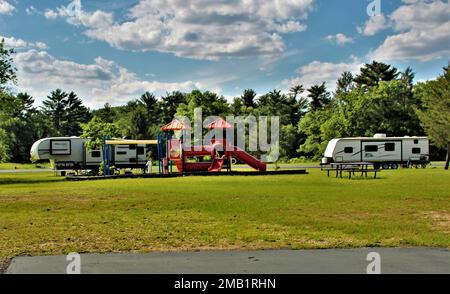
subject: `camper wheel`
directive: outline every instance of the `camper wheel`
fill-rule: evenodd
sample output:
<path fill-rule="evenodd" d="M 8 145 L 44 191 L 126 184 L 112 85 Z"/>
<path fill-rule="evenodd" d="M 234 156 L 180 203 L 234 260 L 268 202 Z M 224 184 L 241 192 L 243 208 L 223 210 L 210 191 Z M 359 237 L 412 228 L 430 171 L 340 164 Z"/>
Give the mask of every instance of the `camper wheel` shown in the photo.
<path fill-rule="evenodd" d="M 382 168 L 387 170 L 388 168 L 389 170 L 390 165 L 387 163 L 383 163 L 382 166 Z"/>
<path fill-rule="evenodd" d="M 398 169 L 398 164 L 394 163 L 393 163 L 390 165 L 391 169 L 395 169 L 393 170 Z"/>

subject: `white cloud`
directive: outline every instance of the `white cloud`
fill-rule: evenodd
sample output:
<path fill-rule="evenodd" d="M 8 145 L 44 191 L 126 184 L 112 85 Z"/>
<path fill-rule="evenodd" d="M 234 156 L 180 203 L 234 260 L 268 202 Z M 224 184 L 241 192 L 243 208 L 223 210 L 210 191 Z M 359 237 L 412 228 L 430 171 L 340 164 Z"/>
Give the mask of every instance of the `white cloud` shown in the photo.
<path fill-rule="evenodd" d="M 25 10 L 27 15 L 29 15 L 38 14 L 39 12 L 35 7 L 31 5 L 32 6 L 27 7 Z"/>
<path fill-rule="evenodd" d="M 4 0 L 0 0 L 0 14 L 11 14 L 15 9 L 15 7 L 8 2 Z"/>
<path fill-rule="evenodd" d="M 287 23 L 279 24 L 274 24 L 273 27 L 274 30 L 280 33 L 288 33 L 301 32 L 306 30 L 307 28 L 308 27 L 304 24 L 299 23 L 301 22 L 295 21 L 288 21 Z"/>
<path fill-rule="evenodd" d="M 387 37 L 379 47 L 369 54 L 369 58 L 384 61 L 403 60 L 412 60 L 427 61 L 442 58 L 448 58 L 450 55 L 450 38 L 449 40 L 450 31 L 449 4 L 439 0 L 431 1 L 408 1 L 393 12 L 390 16 L 393 29 L 398 33 Z"/>
<path fill-rule="evenodd" d="M 416 0 L 407 2 L 408 4 L 401 6 L 390 15 L 390 19 L 392 20 L 394 29 L 400 31 L 414 29 L 431 29 L 440 24 L 450 21 L 450 5 L 444 1 L 438 0 Z"/>
<path fill-rule="evenodd" d="M 450 21 L 434 28 L 433 30 L 412 30 L 408 32 L 390 36 L 386 38 L 382 45 L 378 47 L 375 51 L 370 53 L 369 55 L 372 59 L 384 61 L 401 60 L 411 60 L 428 61 L 436 59 L 443 58 L 450 56 L 449 31 L 450 33 Z"/>
<path fill-rule="evenodd" d="M 17 53 L 14 57 L 16 65 L 18 69 L 19 90 L 30 92 L 39 102 L 50 93 L 50 91 L 60 88 L 66 91 L 75 91 L 84 101 L 89 107 L 98 107 L 107 102 L 114 104 L 120 104 L 137 97 L 145 91 L 153 92 L 158 95 L 164 94 L 167 91 L 179 90 L 184 91 L 189 91 L 195 88 L 203 88 L 202 84 L 190 81 L 185 81 L 178 83 L 170 83 L 155 81 L 148 81 L 139 79 L 136 75 L 125 68 L 112 61 L 99 57 L 95 59 L 93 63 L 89 64 L 81 64 L 71 61 L 58 59 L 46 52 L 32 49 L 24 52 Z"/>
<path fill-rule="evenodd" d="M 372 36 L 383 30 L 387 29 L 389 26 L 384 15 L 380 14 L 375 16 L 371 17 L 367 20 L 362 28 L 361 27 L 357 27 L 358 32 L 363 35 L 366 36 Z"/>
<path fill-rule="evenodd" d="M 4 38 L 5 43 L 5 47 L 9 49 L 17 49 L 15 50 L 28 49 L 32 48 L 45 49 L 49 47 L 44 43 L 42 42 L 38 42 L 32 43 L 34 42 L 28 42 L 24 40 L 19 38 L 11 37 L 0 36 L 0 40 Z"/>
<path fill-rule="evenodd" d="M 49 9 L 47 9 L 44 13 L 45 18 L 50 19 L 56 19 L 58 17 L 58 13 L 53 10 Z"/>
<path fill-rule="evenodd" d="M 306 25 L 301 22 L 306 19 L 314 0 L 286 0 L 270 1 L 248 0 L 222 0 L 216 1 L 194 0 L 187 2 L 180 0 L 140 0 L 138 4 L 130 8 L 128 12 L 128 20 L 121 22 L 115 21 L 113 14 L 101 11 L 88 12 L 81 10 L 77 16 L 68 14 L 64 7 L 59 8 L 55 11 L 48 11 L 47 18 L 65 17 L 70 24 L 85 26 L 85 34 L 94 39 L 104 41 L 113 47 L 124 50 L 169 52 L 179 56 L 191 58 L 212 60 L 224 57 L 234 57 L 270 55 L 277 55 L 285 50 L 282 34 L 302 31 L 306 29 Z"/>
<path fill-rule="evenodd" d="M 81 1 L 74 1 L 78 6 L 76 8 L 72 7 L 60 7 L 55 10 L 49 9 L 45 10 L 44 16 L 48 19 L 55 19 L 59 17 L 66 18 L 67 22 L 73 25 L 78 26 L 83 26 L 88 28 L 105 29 L 111 27 L 113 24 L 114 18 L 114 14 L 105 12 L 99 10 L 92 12 L 87 12 L 82 10 Z"/>
<path fill-rule="evenodd" d="M 313 85 L 320 84 L 326 82 L 328 89 L 335 89 L 337 80 L 343 72 L 348 71 L 353 73 L 357 73 L 363 64 L 360 60 L 352 56 L 350 63 L 335 63 L 318 61 L 314 61 L 310 63 L 299 68 L 297 72 L 300 76 L 290 79 L 284 80 L 282 83 L 285 88 L 289 88 L 293 86 L 301 84 L 307 89 Z"/>
<path fill-rule="evenodd" d="M 33 44 L 35 45 L 34 46 L 39 49 L 43 50 L 48 48 L 48 47 L 45 43 L 41 42 L 37 42 Z"/>
<path fill-rule="evenodd" d="M 335 35 L 329 35 L 324 38 L 326 40 L 330 42 L 335 43 L 339 45 L 343 45 L 354 42 L 354 39 L 345 35 L 346 34 L 339 33 Z"/>
<path fill-rule="evenodd" d="M 5 47 L 9 49 L 13 48 L 15 49 L 26 48 L 28 45 L 29 44 L 25 41 L 21 39 L 18 39 L 14 37 L 10 37 L 0 36 L 0 40 L 3 39 L 4 39 L 4 43 Z"/>

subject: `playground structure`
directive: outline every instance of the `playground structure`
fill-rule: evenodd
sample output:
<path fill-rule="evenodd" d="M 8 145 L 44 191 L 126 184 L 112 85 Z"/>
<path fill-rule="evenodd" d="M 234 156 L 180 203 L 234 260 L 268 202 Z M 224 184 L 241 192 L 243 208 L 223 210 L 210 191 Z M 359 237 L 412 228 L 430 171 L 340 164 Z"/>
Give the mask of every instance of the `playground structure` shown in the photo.
<path fill-rule="evenodd" d="M 158 154 L 159 170 L 160 174 L 166 174 L 173 171 L 173 162 L 176 166 L 179 173 L 220 173 L 225 168 L 227 172 L 231 172 L 233 159 L 237 160 L 248 165 L 258 171 L 266 171 L 267 167 L 266 163 L 262 162 L 243 150 L 233 145 L 225 139 L 212 139 L 209 145 L 194 146 L 187 149 L 184 143 L 185 131 L 189 128 L 176 119 L 161 128 L 162 132 L 158 137 Z M 219 129 L 223 130 L 232 128 L 231 124 L 220 118 L 207 125 L 207 129 Z M 181 134 L 180 138 L 171 138 L 170 131 L 179 131 Z M 209 161 L 191 162 L 191 158 L 209 158 Z"/>
<path fill-rule="evenodd" d="M 104 146 L 102 150 L 104 176 L 110 176 L 113 162 L 111 158 L 112 151 L 110 146 L 126 145 L 130 146 L 135 145 L 157 145 L 158 161 L 158 174 L 163 175 L 173 173 L 173 166 L 175 165 L 179 174 L 194 173 L 220 173 L 224 169 L 229 173 L 231 172 L 233 159 L 248 165 L 257 171 L 264 172 L 267 170 L 267 165 L 238 147 L 234 146 L 225 139 L 212 139 L 209 145 L 194 146 L 187 149 L 184 143 L 185 133 L 189 128 L 175 118 L 173 121 L 163 126 L 156 140 L 112 140 L 108 137 L 104 137 Z M 234 128 L 221 117 L 208 125 L 207 129 L 218 129 L 222 130 Z M 172 138 L 171 132 L 180 131 L 180 138 Z M 193 158 L 201 158 L 201 162 L 192 161 Z M 209 158 L 209 161 L 205 161 L 204 158 Z"/>

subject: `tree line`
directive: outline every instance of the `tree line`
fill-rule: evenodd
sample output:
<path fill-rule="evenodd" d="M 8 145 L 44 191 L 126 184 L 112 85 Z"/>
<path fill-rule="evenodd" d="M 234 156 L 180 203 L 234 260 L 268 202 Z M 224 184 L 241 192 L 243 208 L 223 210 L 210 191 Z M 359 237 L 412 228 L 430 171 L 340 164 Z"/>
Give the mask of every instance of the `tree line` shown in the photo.
<path fill-rule="evenodd" d="M 356 76 L 349 72 L 342 73 L 333 92 L 328 91 L 326 82 L 305 89 L 303 85 L 292 86 L 287 94 L 276 89 L 259 96 L 254 90 L 248 89 L 229 103 L 224 97 L 210 91 L 193 90 L 187 94 L 176 90 L 159 98 L 148 92 L 122 106 L 112 106 L 107 103 L 100 109 L 91 110 L 84 105 L 82 99 L 72 91 L 54 90 L 44 99 L 40 107 L 34 107 L 34 98 L 26 93 L 13 94 L 7 86 L 17 80 L 12 58 L 14 50 L 4 48 L 4 42 L 0 42 L 0 161 L 29 162 L 29 150 L 34 141 L 49 136 L 77 136 L 98 137 L 105 132 L 112 136 L 140 139 L 155 138 L 161 125 L 169 122 L 177 115 L 193 117 L 194 108 L 201 107 L 204 115 L 233 116 L 280 116 L 280 156 L 283 161 L 317 159 L 321 157 L 329 140 L 338 137 L 372 136 L 376 133 L 385 133 L 389 136 L 413 136 L 428 135 L 433 142 L 433 159 L 440 159 L 447 149 L 447 167 L 448 161 L 450 118 L 450 79 L 449 66 L 445 67 L 442 74 L 434 80 L 414 84 L 414 73 L 411 68 L 401 71 L 391 65 L 375 61 L 364 65 Z"/>

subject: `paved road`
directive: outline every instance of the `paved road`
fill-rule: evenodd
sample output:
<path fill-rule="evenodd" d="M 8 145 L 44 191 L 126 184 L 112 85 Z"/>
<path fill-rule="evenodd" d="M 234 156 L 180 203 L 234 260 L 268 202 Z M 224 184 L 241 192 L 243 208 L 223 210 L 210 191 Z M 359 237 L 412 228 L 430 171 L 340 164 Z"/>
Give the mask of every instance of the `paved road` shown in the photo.
<path fill-rule="evenodd" d="M 366 273 L 370 261 L 366 261 L 369 252 L 376 252 L 380 254 L 381 273 L 450 273 L 450 251 L 446 249 L 418 248 L 362 248 L 358 249 L 297 250 L 234 251 L 213 251 L 158 253 L 132 254 L 81 254 L 81 273 L 214 273 L 218 274 L 233 273 L 325 273 Z M 6 273 L 66 273 L 66 268 L 69 263 L 64 256 L 43 256 L 39 257 L 18 257 L 13 259 Z"/>

